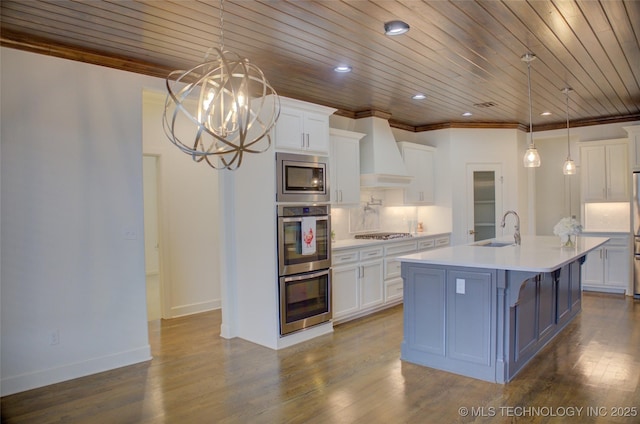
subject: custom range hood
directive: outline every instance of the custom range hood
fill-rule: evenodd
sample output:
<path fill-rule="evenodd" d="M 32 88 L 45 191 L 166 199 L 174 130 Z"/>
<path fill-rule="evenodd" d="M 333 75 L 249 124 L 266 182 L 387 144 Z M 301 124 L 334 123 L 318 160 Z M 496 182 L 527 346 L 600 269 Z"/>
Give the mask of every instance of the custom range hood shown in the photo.
<path fill-rule="evenodd" d="M 406 187 L 411 181 L 413 177 L 408 174 L 398 147 L 388 122 L 390 114 L 374 110 L 366 112 L 366 116 L 356 118 L 355 123 L 355 131 L 368 134 L 360 140 L 360 173 L 361 187 L 382 188 L 391 188 Z"/>

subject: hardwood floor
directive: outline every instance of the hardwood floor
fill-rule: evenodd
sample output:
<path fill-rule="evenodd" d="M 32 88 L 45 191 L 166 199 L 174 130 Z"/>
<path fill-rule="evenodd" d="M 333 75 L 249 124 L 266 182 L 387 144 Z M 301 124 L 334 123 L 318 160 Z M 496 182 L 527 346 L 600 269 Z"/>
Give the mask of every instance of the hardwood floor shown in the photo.
<path fill-rule="evenodd" d="M 584 293 L 583 312 L 508 385 L 493 384 L 399 361 L 399 352 L 402 335 L 402 306 L 335 327 L 334 333 L 277 352 L 239 339 L 226 340 L 219 337 L 220 315 L 218 311 L 149 324 L 153 361 L 8 396 L 1 399 L 2 423 L 406 423 L 513 422 L 640 423 L 640 328 L 640 303 L 624 296 Z M 615 417 L 625 413 L 636 416 Z"/>

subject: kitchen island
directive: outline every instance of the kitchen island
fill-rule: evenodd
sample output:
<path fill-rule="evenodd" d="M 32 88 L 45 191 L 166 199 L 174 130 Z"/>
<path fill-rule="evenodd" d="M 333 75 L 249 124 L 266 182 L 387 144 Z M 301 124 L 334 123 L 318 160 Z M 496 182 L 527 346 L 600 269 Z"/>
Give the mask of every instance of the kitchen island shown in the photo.
<path fill-rule="evenodd" d="M 455 246 L 399 257 L 404 285 L 404 334 L 401 350 L 401 360 L 492 382 L 507 383 L 551 340 L 574 318 L 581 308 L 581 267 L 587 253 L 607 242 L 606 237 L 578 237 L 575 248 L 560 247 L 559 237 L 550 236 L 523 237 L 521 245 L 513 245 L 512 240 L 495 240 L 468 245 Z"/>

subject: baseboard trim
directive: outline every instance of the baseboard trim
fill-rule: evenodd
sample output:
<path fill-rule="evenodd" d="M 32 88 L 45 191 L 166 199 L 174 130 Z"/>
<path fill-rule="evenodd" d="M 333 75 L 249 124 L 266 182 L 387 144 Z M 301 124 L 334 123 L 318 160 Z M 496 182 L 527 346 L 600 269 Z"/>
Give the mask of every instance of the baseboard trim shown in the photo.
<path fill-rule="evenodd" d="M 43 370 L 11 377 L 3 378 L 0 382 L 0 391 L 2 396 L 10 395 L 28 390 L 98 373 L 142 362 L 152 360 L 150 344 L 142 347 L 128 351 L 91 359 L 85 361 L 63 365 L 59 367 Z"/>
<path fill-rule="evenodd" d="M 221 300 L 219 299 L 207 301 L 172 307 L 170 311 L 171 316 L 168 318 L 176 318 L 180 317 L 213 310 L 220 309 L 221 307 Z"/>

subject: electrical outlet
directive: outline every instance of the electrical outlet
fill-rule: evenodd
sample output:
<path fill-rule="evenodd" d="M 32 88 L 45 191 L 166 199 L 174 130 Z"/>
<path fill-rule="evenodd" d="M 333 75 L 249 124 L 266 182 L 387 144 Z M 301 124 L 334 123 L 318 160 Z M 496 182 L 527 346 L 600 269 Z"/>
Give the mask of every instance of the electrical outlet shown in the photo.
<path fill-rule="evenodd" d="M 56 329 L 56 330 L 51 331 L 50 335 L 49 336 L 49 344 L 53 346 L 54 345 L 58 345 L 60 341 L 59 336 L 59 330 Z"/>

